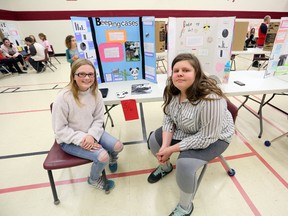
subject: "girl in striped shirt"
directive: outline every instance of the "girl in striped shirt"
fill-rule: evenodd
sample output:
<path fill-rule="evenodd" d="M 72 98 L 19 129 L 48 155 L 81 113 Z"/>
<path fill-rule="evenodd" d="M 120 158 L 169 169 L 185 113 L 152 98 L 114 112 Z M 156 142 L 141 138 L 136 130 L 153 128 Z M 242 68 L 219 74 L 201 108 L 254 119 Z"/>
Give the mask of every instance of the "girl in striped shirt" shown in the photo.
<path fill-rule="evenodd" d="M 176 180 L 180 190 L 180 199 L 178 204 L 174 210 L 170 215 L 190 215 L 193 210 L 193 200 L 197 186 L 197 180 L 196 173 L 199 168 L 224 152 L 227 147 L 234 132 L 234 124 L 231 114 L 227 108 L 226 98 L 221 90 L 217 85 L 216 81 L 206 76 L 203 71 L 199 61 L 194 55 L 185 53 L 177 55 L 172 63 L 172 76 L 168 78 L 168 82 L 164 92 L 164 101 L 163 108 L 164 114 L 163 125 L 151 134 L 148 141 L 151 151 L 157 159 L 160 165 L 148 176 L 148 182 L 155 183 L 168 174 L 173 170 L 172 164 L 170 163 L 169 158 L 173 153 L 180 152 L 176 165 Z"/>

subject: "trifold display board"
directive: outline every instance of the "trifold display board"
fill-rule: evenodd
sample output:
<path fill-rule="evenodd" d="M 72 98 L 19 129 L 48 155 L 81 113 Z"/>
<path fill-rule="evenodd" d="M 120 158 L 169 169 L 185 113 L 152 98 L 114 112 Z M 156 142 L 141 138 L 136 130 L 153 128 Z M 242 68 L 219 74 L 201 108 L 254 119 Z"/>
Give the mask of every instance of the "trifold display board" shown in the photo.
<path fill-rule="evenodd" d="M 85 58 L 91 60 L 94 64 L 99 73 L 98 82 L 110 82 L 131 80 L 144 79 L 153 82 L 157 82 L 156 77 L 156 65 L 155 42 L 155 17 L 91 17 L 87 18 L 81 17 L 71 17 L 72 24 L 81 58 Z"/>
<path fill-rule="evenodd" d="M 265 73 L 265 77 L 267 77 L 275 75 L 279 75 L 288 74 L 288 17 L 282 17 L 280 21 L 280 25 L 275 39 L 274 44 L 272 51 L 270 55 L 269 62 Z"/>
<path fill-rule="evenodd" d="M 196 55 L 200 61 L 204 71 L 212 75 L 216 75 L 222 80 L 227 82 L 227 76 L 225 81 L 224 79 L 224 69 L 229 70 L 230 66 L 231 46 L 233 38 L 233 32 L 235 20 L 235 17 L 207 18 L 173 18 L 169 17 L 168 26 L 168 64 L 170 66 L 175 56 L 180 53 L 191 53 Z M 171 74 L 171 68 L 169 69 L 168 73 Z"/>

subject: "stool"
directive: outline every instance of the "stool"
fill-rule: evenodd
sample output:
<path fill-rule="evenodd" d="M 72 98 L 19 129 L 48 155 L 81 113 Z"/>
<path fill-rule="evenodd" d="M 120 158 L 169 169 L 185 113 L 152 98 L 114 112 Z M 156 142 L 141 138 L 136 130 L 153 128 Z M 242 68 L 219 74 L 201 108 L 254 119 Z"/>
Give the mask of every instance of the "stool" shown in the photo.
<path fill-rule="evenodd" d="M 60 201 L 58 197 L 54 180 L 52 172 L 52 170 L 59 169 L 68 168 L 76 166 L 83 165 L 89 163 L 93 162 L 92 161 L 73 156 L 64 152 L 61 148 L 59 144 L 55 141 L 46 158 L 43 164 L 44 169 L 47 170 L 51 188 L 52 190 L 54 200 L 54 204 L 57 205 L 61 202 Z M 105 182 L 105 192 L 107 195 L 110 191 L 107 183 L 107 179 L 105 171 L 103 169 L 102 176 Z"/>

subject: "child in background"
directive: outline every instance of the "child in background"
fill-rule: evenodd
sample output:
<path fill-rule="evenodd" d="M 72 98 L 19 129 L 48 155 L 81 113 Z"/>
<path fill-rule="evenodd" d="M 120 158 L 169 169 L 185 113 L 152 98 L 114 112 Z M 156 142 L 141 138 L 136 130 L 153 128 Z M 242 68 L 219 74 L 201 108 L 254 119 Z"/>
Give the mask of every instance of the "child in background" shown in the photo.
<path fill-rule="evenodd" d="M 48 53 L 52 53 L 52 50 L 50 44 L 47 39 L 46 35 L 42 33 L 40 33 L 38 35 L 40 40 L 39 44 L 40 43 L 44 48 L 48 50 Z"/>
<path fill-rule="evenodd" d="M 118 165 L 117 166 L 118 153 L 122 151 L 123 145 L 120 141 L 104 131 L 103 125 L 104 121 L 104 105 L 102 95 L 98 88 L 95 69 L 92 63 L 86 59 L 77 59 L 72 65 L 70 77 L 70 82 L 67 87 L 60 91 L 57 96 L 53 105 L 52 114 L 52 123 L 56 141 L 66 153 L 93 161 L 93 162 L 88 180 L 88 184 L 99 189 L 104 190 L 104 180 L 101 175 L 102 171 L 109 162 L 109 168 L 111 172 L 116 172 Z M 111 179 L 107 181 L 110 190 L 114 187 L 114 183 Z"/>
<path fill-rule="evenodd" d="M 77 45 L 75 37 L 72 35 L 68 35 L 65 40 L 66 48 L 67 46 L 66 54 L 66 58 L 68 62 L 72 65 L 73 62 L 79 58 L 79 53 L 77 49 Z"/>
<path fill-rule="evenodd" d="M 37 42 L 36 39 L 34 35 L 29 35 L 28 37 L 32 38 L 33 42 L 33 43 Z"/>

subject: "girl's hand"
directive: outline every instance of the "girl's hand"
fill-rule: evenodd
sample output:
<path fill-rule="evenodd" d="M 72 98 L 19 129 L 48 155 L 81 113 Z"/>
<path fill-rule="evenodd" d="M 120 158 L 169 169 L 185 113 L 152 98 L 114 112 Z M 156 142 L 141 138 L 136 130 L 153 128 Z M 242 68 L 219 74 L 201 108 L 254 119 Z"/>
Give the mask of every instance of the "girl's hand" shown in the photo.
<path fill-rule="evenodd" d="M 80 145 L 81 147 L 87 150 L 91 150 L 94 146 L 94 137 L 93 137 L 90 135 L 86 135 L 83 139 Z"/>
<path fill-rule="evenodd" d="M 78 55 L 76 55 L 72 57 L 73 62 L 74 61 L 78 59 L 79 58 Z"/>
<path fill-rule="evenodd" d="M 159 152 L 156 155 L 159 163 L 162 164 L 166 163 L 170 158 L 170 156 L 171 156 L 173 152 L 171 151 L 169 147 L 164 147 L 166 148 L 160 148 Z"/>

